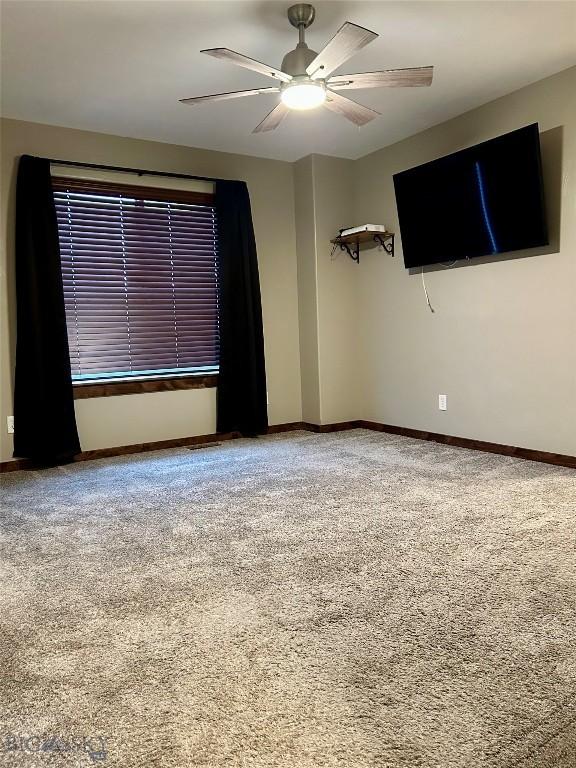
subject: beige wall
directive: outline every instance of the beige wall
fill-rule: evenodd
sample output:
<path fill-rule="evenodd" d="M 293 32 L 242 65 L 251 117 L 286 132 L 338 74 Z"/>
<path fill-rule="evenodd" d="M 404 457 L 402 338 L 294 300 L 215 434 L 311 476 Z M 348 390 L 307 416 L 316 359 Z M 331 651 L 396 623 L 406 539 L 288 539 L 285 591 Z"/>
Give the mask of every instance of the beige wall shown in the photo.
<path fill-rule="evenodd" d="M 552 247 L 522 258 L 476 260 L 462 267 L 427 271 L 426 280 L 435 313 L 430 313 L 424 299 L 420 274 L 411 274 L 403 267 L 400 237 L 394 260 L 373 250 L 360 264 L 359 323 L 361 391 L 360 415 L 368 420 L 566 454 L 576 454 L 576 68 L 572 68 L 355 162 L 355 221 L 383 222 L 398 233 L 392 174 L 536 121 L 540 123 L 547 200 L 553 239 Z M 430 239 L 437 243 L 450 222 L 440 220 Z M 438 393 L 448 394 L 448 411 L 438 411 Z"/>
<path fill-rule="evenodd" d="M 299 312 L 299 323 L 301 374 L 302 420 L 314 423 L 321 423 L 320 394 L 320 378 L 318 354 L 319 322 L 318 311 L 315 195 L 313 169 L 313 156 L 307 156 L 294 164 L 294 184 L 296 223 L 297 265 Z"/>
<path fill-rule="evenodd" d="M 7 120 L 2 121 L 1 278 L 1 460 L 10 459 L 12 447 L 4 426 L 11 411 L 14 346 L 13 234 L 16 158 L 23 153 L 91 162 L 247 180 L 251 195 L 261 275 L 271 424 L 303 420 L 319 423 L 364 419 L 553 452 L 576 454 L 576 67 L 356 161 L 313 155 L 292 164 Z M 367 222 L 382 223 L 399 232 L 391 174 L 536 121 L 540 123 L 546 191 L 552 235 L 551 246 L 521 257 L 479 259 L 455 268 L 434 267 L 425 274 L 435 314 L 426 307 L 420 275 L 404 270 L 399 236 L 394 260 L 376 248 L 362 252 L 359 266 L 341 252 L 331 259 L 329 241 L 341 226 Z M 192 390 L 77 401 L 76 406 L 82 446 L 89 449 L 209 433 L 215 429 L 215 390 Z M 448 394 L 448 411 L 437 410 L 438 393 Z M 441 222 L 430 238 L 439 241 L 449 222 Z"/>
<path fill-rule="evenodd" d="M 269 419 L 272 424 L 301 420 L 301 408 L 295 231 L 292 165 L 288 163 L 170 145 L 2 119 L 1 195 L 0 216 L 0 305 L 0 387 L 0 461 L 11 459 L 12 442 L 6 431 L 6 417 L 12 413 L 12 393 L 15 329 L 14 279 L 13 263 L 15 175 L 17 158 L 24 153 L 54 158 L 245 180 L 250 190 L 261 278 L 269 400 Z M 85 450 L 210 433 L 215 429 L 215 391 L 189 390 L 183 391 L 76 401 L 76 410 L 82 446 Z"/>
<path fill-rule="evenodd" d="M 358 299 L 357 292 L 358 272 L 357 265 L 344 253 L 338 249 L 332 254 L 331 240 L 341 228 L 349 225 L 353 206 L 352 187 L 353 161 L 314 154 L 312 158 L 315 220 L 315 250 L 317 281 L 318 341 L 318 357 L 320 400 L 320 423 L 325 424 L 356 419 L 359 406 L 359 392 L 357 386 L 357 321 Z"/>
<path fill-rule="evenodd" d="M 330 240 L 351 216 L 352 202 L 352 173 L 353 161 L 313 154 L 295 163 L 295 182 L 301 353 L 303 419 L 315 423 L 324 424 L 357 419 L 358 401 L 356 359 L 357 270 L 348 256 L 339 251 L 331 255 Z"/>

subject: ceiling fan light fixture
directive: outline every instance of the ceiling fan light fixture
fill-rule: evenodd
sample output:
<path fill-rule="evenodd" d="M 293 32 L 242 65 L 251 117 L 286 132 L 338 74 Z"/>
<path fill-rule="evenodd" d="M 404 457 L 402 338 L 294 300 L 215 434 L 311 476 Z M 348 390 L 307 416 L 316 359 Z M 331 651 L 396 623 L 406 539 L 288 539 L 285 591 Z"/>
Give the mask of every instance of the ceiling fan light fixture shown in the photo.
<path fill-rule="evenodd" d="M 298 110 L 306 110 L 313 109 L 323 104 L 326 99 L 326 93 L 324 85 L 321 83 L 308 81 L 306 82 L 296 82 L 292 84 L 287 84 L 283 89 L 281 95 L 281 99 L 284 104 L 291 109 Z"/>
<path fill-rule="evenodd" d="M 385 87 L 429 86 L 432 82 L 433 66 L 428 66 L 348 74 L 333 75 L 340 66 L 368 44 L 378 37 L 376 33 L 347 20 L 319 53 L 309 48 L 305 40 L 305 31 L 315 19 L 315 9 L 308 3 L 298 3 L 288 8 L 287 13 L 290 24 L 298 30 L 298 45 L 284 56 L 280 70 L 227 48 L 203 49 L 202 53 L 274 79 L 274 87 L 256 88 L 187 98 L 179 101 L 189 105 L 213 102 L 261 94 L 280 94 L 280 100 L 264 119 L 254 128 L 253 133 L 262 133 L 276 129 L 291 110 L 301 111 L 310 110 L 323 106 L 358 126 L 362 126 L 379 116 L 380 113 L 340 94 L 340 90 Z"/>

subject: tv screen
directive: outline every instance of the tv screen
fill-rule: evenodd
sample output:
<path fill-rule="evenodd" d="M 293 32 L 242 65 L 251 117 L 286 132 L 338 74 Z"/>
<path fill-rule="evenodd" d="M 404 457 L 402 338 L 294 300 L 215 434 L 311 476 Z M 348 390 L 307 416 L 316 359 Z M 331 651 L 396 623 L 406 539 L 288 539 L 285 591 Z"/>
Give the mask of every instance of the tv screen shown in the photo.
<path fill-rule="evenodd" d="M 538 124 L 534 124 L 393 176 L 405 264 L 407 268 L 507 252 L 548 244 L 544 204 Z"/>

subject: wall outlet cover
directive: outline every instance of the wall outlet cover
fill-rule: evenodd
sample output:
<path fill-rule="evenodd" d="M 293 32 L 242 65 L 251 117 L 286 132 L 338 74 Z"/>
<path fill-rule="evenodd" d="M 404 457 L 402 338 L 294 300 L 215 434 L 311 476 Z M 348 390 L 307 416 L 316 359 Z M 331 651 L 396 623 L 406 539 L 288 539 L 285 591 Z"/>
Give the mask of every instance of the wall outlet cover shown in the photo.
<path fill-rule="evenodd" d="M 14 417 L 12 416 L 8 416 L 7 419 L 7 430 L 8 434 L 14 434 Z"/>
<path fill-rule="evenodd" d="M 439 410 L 447 411 L 447 395 L 445 394 L 439 394 L 438 399 L 438 406 Z"/>

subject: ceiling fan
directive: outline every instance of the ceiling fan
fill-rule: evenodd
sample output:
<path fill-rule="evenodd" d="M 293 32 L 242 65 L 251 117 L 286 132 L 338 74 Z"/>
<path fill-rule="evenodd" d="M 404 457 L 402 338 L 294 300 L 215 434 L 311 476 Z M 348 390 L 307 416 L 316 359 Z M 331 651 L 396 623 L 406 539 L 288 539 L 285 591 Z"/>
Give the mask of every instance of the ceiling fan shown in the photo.
<path fill-rule="evenodd" d="M 278 86 L 194 97 L 180 100 L 183 104 L 198 104 L 260 94 L 280 93 L 280 102 L 252 132 L 257 133 L 276 129 L 290 110 L 307 110 L 323 105 L 359 126 L 366 124 L 381 114 L 340 94 L 341 90 L 383 87 L 429 86 L 432 82 L 433 66 L 389 70 L 347 75 L 331 75 L 337 68 L 379 35 L 352 22 L 345 22 L 319 54 L 309 48 L 305 41 L 305 30 L 314 22 L 315 10 L 311 4 L 299 3 L 288 8 L 287 15 L 291 24 L 299 30 L 299 44 L 285 56 L 280 69 L 269 66 L 246 56 L 226 48 L 207 49 L 201 52 L 270 77 L 279 82 Z"/>

